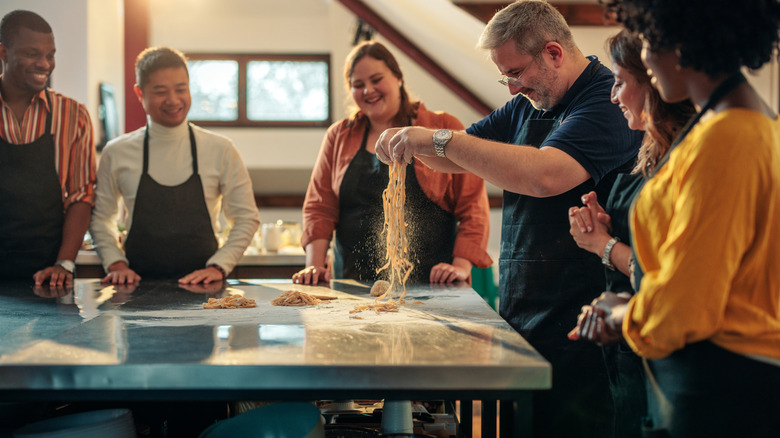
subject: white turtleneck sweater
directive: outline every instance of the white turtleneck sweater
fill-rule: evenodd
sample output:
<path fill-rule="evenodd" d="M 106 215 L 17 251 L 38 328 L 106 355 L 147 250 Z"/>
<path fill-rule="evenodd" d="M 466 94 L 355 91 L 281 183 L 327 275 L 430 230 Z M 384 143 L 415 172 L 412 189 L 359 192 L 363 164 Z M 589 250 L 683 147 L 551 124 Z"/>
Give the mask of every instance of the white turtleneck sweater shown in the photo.
<path fill-rule="evenodd" d="M 215 234 L 220 231 L 219 214 L 221 209 L 231 229 L 227 240 L 205 264 L 218 264 L 227 272 L 232 271 L 246 249 L 259 225 L 259 219 L 250 178 L 239 153 L 231 140 L 226 137 L 193 125 L 198 157 L 198 164 L 208 211 Z M 102 153 L 98 168 L 95 206 L 93 211 L 90 232 L 105 270 L 113 263 L 127 260 L 118 239 L 117 223 L 121 223 L 119 201 L 122 201 L 127 213 L 124 217 L 124 224 L 127 231 L 131 230 L 136 194 L 143 167 L 143 144 L 145 127 L 119 137 L 108 143 Z M 149 175 L 161 185 L 172 186 L 181 184 L 192 175 L 192 161 L 187 121 L 172 129 L 149 121 Z"/>

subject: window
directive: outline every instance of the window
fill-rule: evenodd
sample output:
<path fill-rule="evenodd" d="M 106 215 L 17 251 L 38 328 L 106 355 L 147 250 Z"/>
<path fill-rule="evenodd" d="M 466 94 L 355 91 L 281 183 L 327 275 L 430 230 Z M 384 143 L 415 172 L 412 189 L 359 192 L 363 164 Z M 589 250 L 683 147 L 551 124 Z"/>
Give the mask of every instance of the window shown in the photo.
<path fill-rule="evenodd" d="M 204 126 L 266 126 L 289 127 L 328 127 L 331 123 L 330 85 L 329 80 L 330 55 L 226 55 L 188 54 L 188 62 L 192 103 L 188 118 Z"/>

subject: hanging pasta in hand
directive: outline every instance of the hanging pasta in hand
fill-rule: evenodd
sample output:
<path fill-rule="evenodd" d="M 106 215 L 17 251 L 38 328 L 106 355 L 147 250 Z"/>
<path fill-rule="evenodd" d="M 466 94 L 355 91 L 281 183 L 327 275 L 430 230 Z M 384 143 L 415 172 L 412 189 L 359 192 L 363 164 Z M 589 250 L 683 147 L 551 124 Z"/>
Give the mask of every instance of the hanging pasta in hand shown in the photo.
<path fill-rule="evenodd" d="M 398 299 L 402 299 L 406 294 L 405 284 L 415 265 L 408 260 L 408 244 L 406 230 L 407 225 L 405 221 L 405 207 L 406 193 L 405 188 L 406 164 L 394 162 L 389 167 L 389 180 L 387 188 L 383 191 L 384 219 L 383 234 L 386 233 L 386 250 L 385 265 L 378 269 L 377 273 L 389 268 L 389 279 L 390 285 L 385 292 L 377 300 L 384 298 L 390 294 L 391 299 L 395 289 L 402 288 L 403 292 Z"/>

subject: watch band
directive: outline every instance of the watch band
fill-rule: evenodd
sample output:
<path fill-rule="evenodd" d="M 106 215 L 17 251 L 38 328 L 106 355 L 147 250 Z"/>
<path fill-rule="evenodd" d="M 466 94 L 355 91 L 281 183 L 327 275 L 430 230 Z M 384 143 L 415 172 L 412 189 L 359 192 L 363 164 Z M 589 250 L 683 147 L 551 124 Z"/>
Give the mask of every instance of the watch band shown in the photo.
<path fill-rule="evenodd" d="M 222 275 L 222 279 L 224 280 L 227 276 L 227 274 L 223 268 L 217 264 L 211 264 L 206 267 L 212 267 L 218 270 Z"/>
<path fill-rule="evenodd" d="M 445 148 L 446 144 L 450 141 L 453 135 L 452 130 L 446 129 L 440 129 L 435 131 L 433 135 L 433 144 L 436 155 L 439 157 L 445 158 Z"/>
<path fill-rule="evenodd" d="M 612 237 L 607 243 L 605 247 L 603 255 L 601 260 L 603 265 L 604 265 L 609 269 L 615 271 L 615 266 L 610 260 L 611 253 L 613 248 L 616 243 L 621 240 L 617 237 Z"/>
<path fill-rule="evenodd" d="M 54 263 L 59 266 L 66 271 L 73 275 L 75 274 L 75 272 L 76 266 L 74 262 L 70 260 L 59 260 Z"/>

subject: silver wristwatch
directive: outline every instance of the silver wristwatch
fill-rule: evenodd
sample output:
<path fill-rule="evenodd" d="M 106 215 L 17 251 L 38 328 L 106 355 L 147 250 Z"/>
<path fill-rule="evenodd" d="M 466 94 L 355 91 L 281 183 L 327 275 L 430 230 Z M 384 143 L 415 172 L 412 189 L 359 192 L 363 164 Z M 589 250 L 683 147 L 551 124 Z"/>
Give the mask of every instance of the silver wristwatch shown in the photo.
<path fill-rule="evenodd" d="M 609 269 L 615 271 L 615 266 L 610 260 L 612 250 L 615 244 L 621 240 L 617 237 L 613 237 L 607 242 L 602 258 L 602 263 Z"/>
<path fill-rule="evenodd" d="M 445 148 L 446 144 L 450 141 L 453 135 L 453 131 L 448 129 L 440 129 L 435 131 L 433 135 L 433 144 L 435 152 L 438 157 L 445 157 Z"/>
<path fill-rule="evenodd" d="M 75 272 L 76 266 L 74 262 L 70 260 L 59 260 L 55 262 L 55 264 L 63 268 L 63 269 L 71 274 L 75 274 Z"/>

